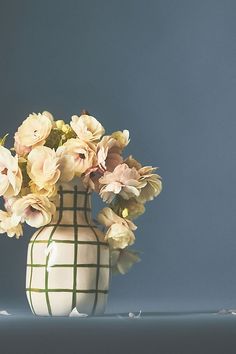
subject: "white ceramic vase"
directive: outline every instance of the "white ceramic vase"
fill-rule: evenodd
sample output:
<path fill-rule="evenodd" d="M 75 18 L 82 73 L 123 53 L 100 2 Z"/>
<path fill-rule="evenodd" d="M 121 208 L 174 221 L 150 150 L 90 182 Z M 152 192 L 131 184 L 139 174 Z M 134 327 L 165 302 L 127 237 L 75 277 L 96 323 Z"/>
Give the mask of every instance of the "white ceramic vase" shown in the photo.
<path fill-rule="evenodd" d="M 27 261 L 26 284 L 26 292 L 29 304 L 33 314 L 43 316 L 68 316 L 75 307 L 81 313 L 85 313 L 89 315 L 99 315 L 104 313 L 106 305 L 109 287 L 110 269 L 110 263 L 109 248 L 107 244 L 104 240 L 104 234 L 93 224 L 91 213 L 91 195 L 86 190 L 78 178 L 75 183 L 59 186 L 58 196 L 57 215 L 51 223 L 36 231 L 29 242 Z"/>

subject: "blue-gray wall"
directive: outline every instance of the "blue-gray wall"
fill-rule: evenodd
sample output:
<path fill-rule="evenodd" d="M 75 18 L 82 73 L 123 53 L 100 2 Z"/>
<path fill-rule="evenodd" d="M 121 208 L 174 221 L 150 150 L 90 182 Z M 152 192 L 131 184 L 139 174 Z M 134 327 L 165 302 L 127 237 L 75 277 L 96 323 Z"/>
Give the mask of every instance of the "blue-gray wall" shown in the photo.
<path fill-rule="evenodd" d="M 126 128 L 130 130 L 132 139 L 128 151 L 141 160 L 143 164 L 159 165 L 164 182 L 164 189 L 160 197 L 148 205 L 146 214 L 139 219 L 138 225 L 136 249 L 143 251 L 142 260 L 128 275 L 113 278 L 108 310 L 114 312 L 140 309 L 147 310 L 162 310 L 201 309 L 236 306 L 236 98 L 236 2 L 228 0 L 161 0 L 54 0 L 50 1 L 22 0 L 0 0 L 0 124 L 1 135 L 8 131 L 12 134 L 21 121 L 32 111 L 37 112 L 47 109 L 59 117 L 67 118 L 85 108 L 101 120 L 108 132 Z M 32 231 L 28 228 L 25 237 L 19 241 L 7 239 L 3 234 L 0 238 L 0 308 L 15 308 L 24 311 L 27 307 L 24 295 L 24 270 L 27 242 Z"/>

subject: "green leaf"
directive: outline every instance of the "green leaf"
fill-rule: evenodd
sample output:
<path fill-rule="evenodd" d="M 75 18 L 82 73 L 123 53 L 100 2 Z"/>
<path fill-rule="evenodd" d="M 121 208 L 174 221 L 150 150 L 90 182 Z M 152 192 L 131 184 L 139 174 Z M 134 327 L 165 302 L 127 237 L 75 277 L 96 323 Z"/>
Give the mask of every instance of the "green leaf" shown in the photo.
<path fill-rule="evenodd" d="M 4 146 L 6 139 L 9 134 L 7 134 L 9 133 L 5 134 L 5 136 L 2 137 L 4 138 L 0 138 L 0 146 Z"/>
<path fill-rule="evenodd" d="M 46 140 L 45 146 L 50 148 L 53 149 L 57 149 L 60 143 L 63 132 L 55 128 L 56 129 L 52 129 L 49 135 Z"/>

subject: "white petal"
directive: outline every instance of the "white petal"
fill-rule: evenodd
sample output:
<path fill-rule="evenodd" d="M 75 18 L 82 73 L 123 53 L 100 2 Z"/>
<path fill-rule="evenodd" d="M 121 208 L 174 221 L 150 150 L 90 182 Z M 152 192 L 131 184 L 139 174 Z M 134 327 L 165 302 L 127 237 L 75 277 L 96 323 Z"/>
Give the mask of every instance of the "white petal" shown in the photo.
<path fill-rule="evenodd" d="M 81 313 L 75 308 L 74 308 L 69 315 L 69 317 L 77 317 L 84 318 L 88 317 L 88 314 L 82 313 Z"/>
<path fill-rule="evenodd" d="M 0 315 L 4 316 L 8 316 L 12 315 L 5 310 L 1 310 L 3 311 L 0 311 Z"/>

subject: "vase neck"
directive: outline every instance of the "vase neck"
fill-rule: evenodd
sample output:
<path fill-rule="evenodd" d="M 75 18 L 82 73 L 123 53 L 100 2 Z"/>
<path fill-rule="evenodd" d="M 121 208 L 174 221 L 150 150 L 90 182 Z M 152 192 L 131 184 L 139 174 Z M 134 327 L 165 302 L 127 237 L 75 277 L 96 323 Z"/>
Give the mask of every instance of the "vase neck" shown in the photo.
<path fill-rule="evenodd" d="M 91 205 L 91 193 L 87 191 L 80 181 L 77 183 L 60 185 L 58 189 L 58 196 L 56 204 L 57 210 L 56 215 L 53 222 L 60 224 L 74 225 L 77 224 L 92 224 Z"/>

